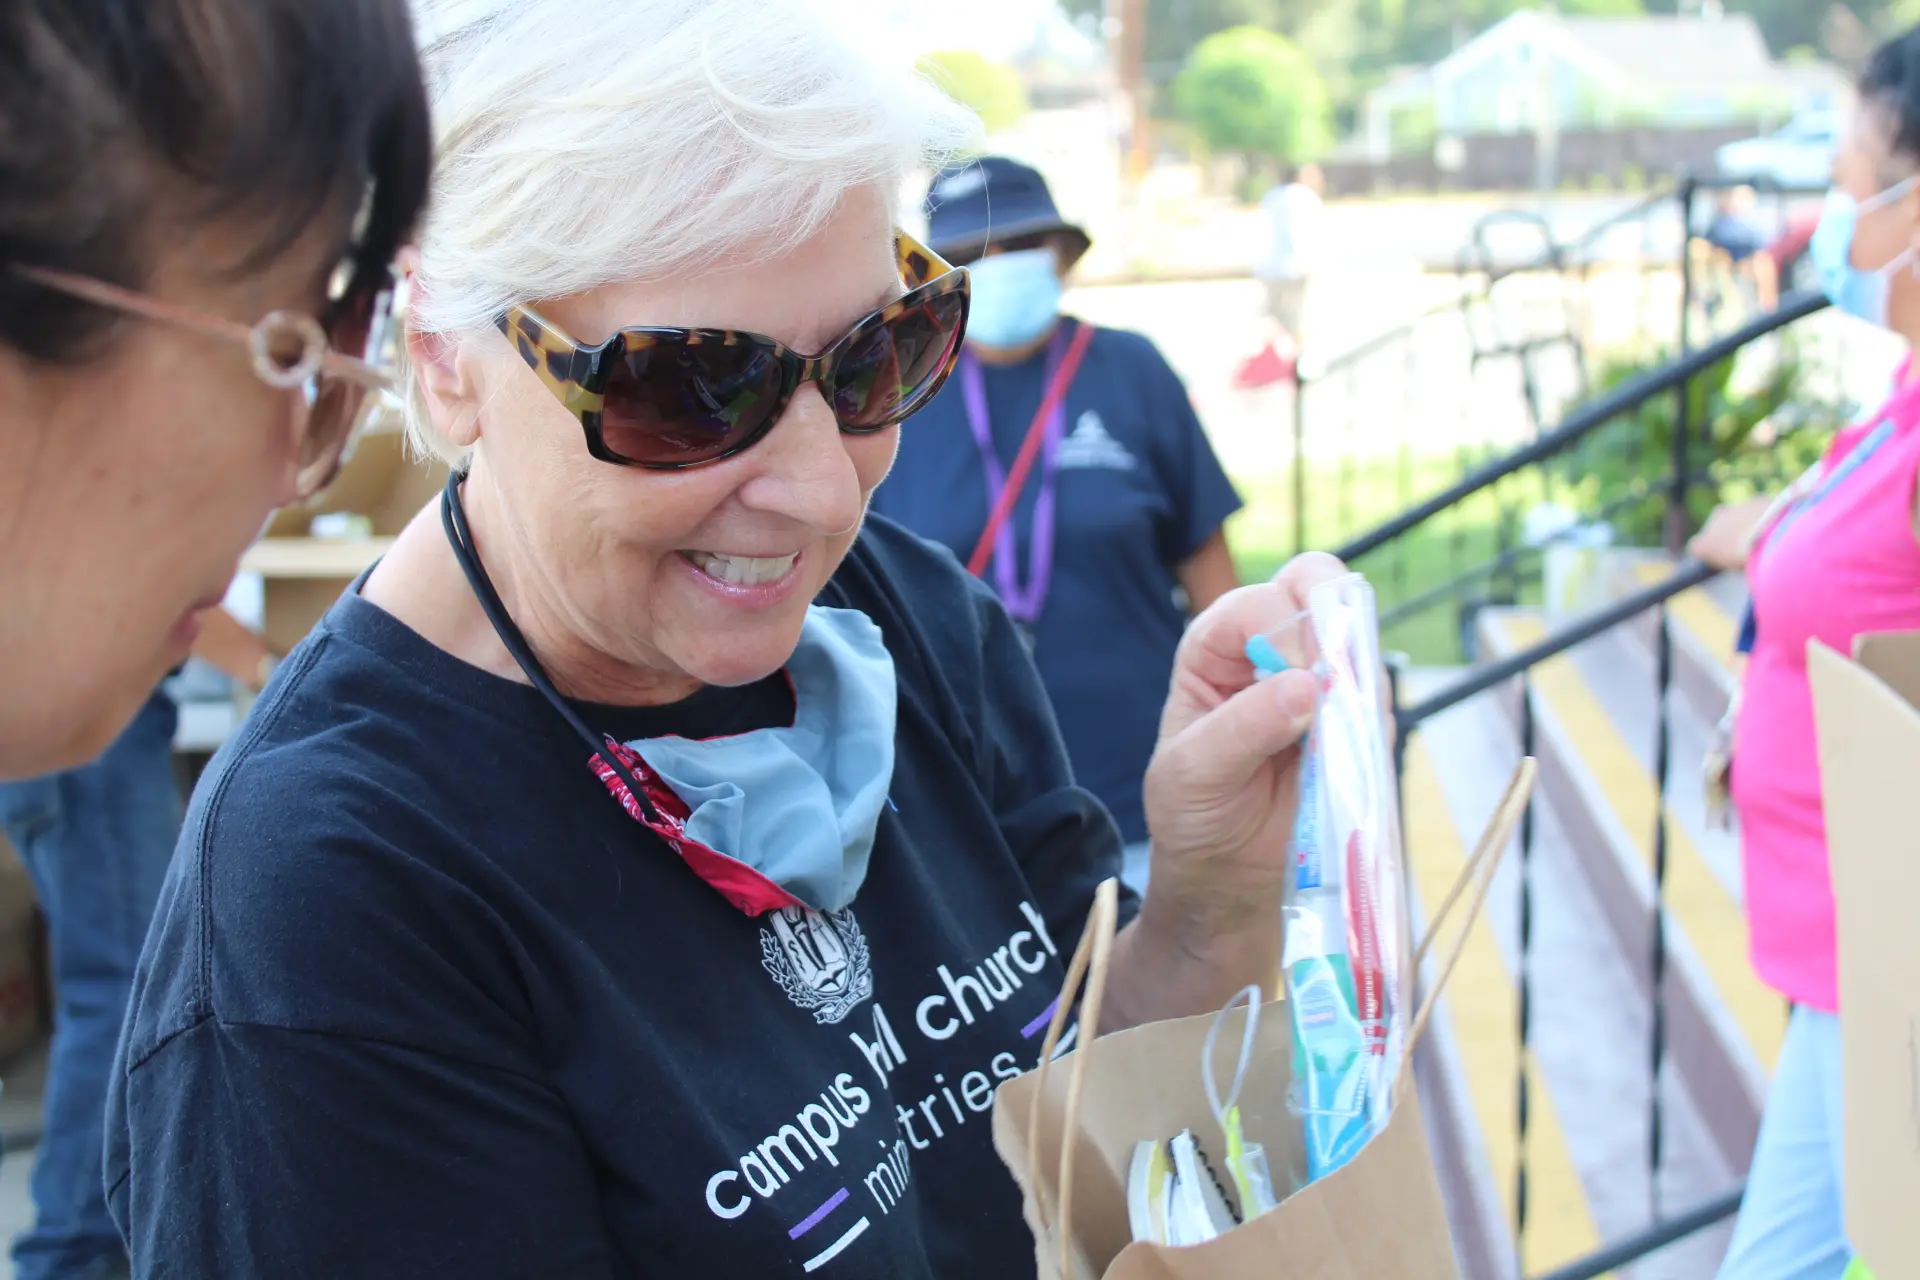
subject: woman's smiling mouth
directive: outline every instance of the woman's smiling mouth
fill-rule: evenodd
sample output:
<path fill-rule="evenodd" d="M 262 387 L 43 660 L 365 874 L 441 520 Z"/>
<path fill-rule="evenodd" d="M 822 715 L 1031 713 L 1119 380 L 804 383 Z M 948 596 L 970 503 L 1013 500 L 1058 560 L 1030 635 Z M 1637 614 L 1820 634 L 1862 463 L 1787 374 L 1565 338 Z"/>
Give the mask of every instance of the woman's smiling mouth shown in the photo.
<path fill-rule="evenodd" d="M 799 556 L 799 552 L 777 557 L 751 557 L 701 551 L 682 551 L 680 555 L 708 578 L 733 586 L 758 587 L 777 582 L 791 572 Z"/>

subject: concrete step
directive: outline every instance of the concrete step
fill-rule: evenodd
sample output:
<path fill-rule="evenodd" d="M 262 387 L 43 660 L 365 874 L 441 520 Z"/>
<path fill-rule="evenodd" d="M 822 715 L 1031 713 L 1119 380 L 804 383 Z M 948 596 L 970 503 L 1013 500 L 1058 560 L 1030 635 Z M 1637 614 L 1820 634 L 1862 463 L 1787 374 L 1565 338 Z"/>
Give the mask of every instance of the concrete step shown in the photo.
<path fill-rule="evenodd" d="M 1599 1239 L 1559 1123 L 1559 1114 L 1536 1060 L 1527 1061 L 1532 1121 L 1528 1139 L 1529 1231 L 1516 1254 L 1515 1184 L 1518 1161 L 1516 1084 L 1520 1069 L 1517 992 L 1502 935 L 1517 881 L 1510 865 L 1501 870 L 1436 1015 L 1429 1054 L 1442 1087 L 1422 1077 L 1423 1097 L 1442 1099 L 1429 1113 L 1463 1274 L 1501 1280 L 1532 1274 L 1591 1251 Z M 1439 718 L 1408 741 L 1403 788 L 1407 853 L 1416 902 L 1424 917 L 1463 871 L 1471 841 L 1491 814 L 1511 759 L 1501 768 L 1489 737 L 1472 729 L 1479 709 L 1471 704 Z M 1481 760 L 1484 787 L 1449 790 L 1438 761 L 1453 758 L 1463 746 Z"/>
<path fill-rule="evenodd" d="M 1677 686 L 1670 700 L 1672 764 L 1666 796 L 1657 796 L 1651 769 L 1656 728 L 1653 672 L 1647 644 L 1624 631 L 1603 637 L 1535 670 L 1531 683 L 1543 793 L 1573 833 L 1581 867 L 1617 949 L 1630 960 L 1642 1000 L 1651 998 L 1652 892 L 1651 850 L 1657 817 L 1666 823 L 1668 841 L 1666 1002 L 1672 1071 L 1697 1100 L 1721 1161 L 1736 1174 L 1743 1171 L 1751 1152 L 1768 1073 L 1785 1028 L 1786 1004 L 1754 976 L 1747 958 L 1745 921 L 1740 904 L 1737 842 L 1728 834 L 1706 830 L 1698 767 L 1710 726 Z M 1538 618 L 1510 611 L 1490 614 L 1482 622 L 1489 654 L 1504 654 L 1538 641 L 1546 632 Z M 1496 701 L 1516 724 L 1520 705 L 1517 681 Z"/>
<path fill-rule="evenodd" d="M 1526 1275 L 1537 1275 L 1642 1229 L 1653 1219 L 1654 1196 L 1647 1172 L 1648 1008 L 1634 957 L 1623 953 L 1612 930 L 1590 927 L 1603 913 L 1564 825 L 1544 792 L 1536 804 L 1531 858 L 1510 854 L 1490 897 L 1488 910 L 1447 995 L 1440 1020 L 1460 1105 L 1444 1112 L 1459 1130 L 1434 1144 L 1449 1178 L 1478 1177 L 1479 1185 L 1447 1187 L 1464 1275 L 1513 1276 L 1514 1180 L 1521 1153 L 1517 1140 L 1519 897 L 1523 874 L 1532 882 L 1534 927 L 1527 965 L 1532 991 L 1532 1050 L 1527 1063 L 1531 1121 L 1527 1138 L 1528 1214 L 1520 1258 Z M 1496 699 L 1489 696 L 1437 717 L 1409 740 L 1405 782 L 1409 856 L 1418 896 L 1427 901 L 1452 879 L 1469 838 L 1481 828 L 1519 752 L 1519 736 Z M 1666 1152 L 1660 1184 L 1665 1209 L 1681 1209 L 1723 1191 L 1733 1178 L 1686 1081 L 1670 1070 L 1662 1081 Z M 1726 1243 L 1721 1230 L 1681 1243 L 1633 1269 L 1638 1280 L 1678 1280 L 1711 1274 Z M 1488 1202 L 1508 1252 L 1491 1259 L 1469 1247 L 1468 1230 L 1487 1234 Z M 1441 688 L 1445 673 L 1415 673 L 1406 684 L 1410 700 Z"/>

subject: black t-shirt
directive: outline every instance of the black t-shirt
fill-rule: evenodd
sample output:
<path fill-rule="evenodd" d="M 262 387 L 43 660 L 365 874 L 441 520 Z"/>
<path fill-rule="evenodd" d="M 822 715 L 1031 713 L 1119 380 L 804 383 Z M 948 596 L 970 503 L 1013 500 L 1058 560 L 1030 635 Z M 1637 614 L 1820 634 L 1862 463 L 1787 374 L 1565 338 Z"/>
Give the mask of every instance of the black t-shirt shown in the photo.
<path fill-rule="evenodd" d="M 348 595 L 295 653 L 198 789 L 137 979 L 107 1119 L 109 1200 L 141 1276 L 428 1277 L 1006 1277 L 1033 1274 L 1033 1248 L 1013 1183 L 990 1146 L 990 1110 L 996 1085 L 1030 1065 L 1097 883 L 1117 870 L 1120 838 L 1097 800 L 1074 786 L 1051 714 L 1021 640 L 995 600 L 944 553 L 876 517 L 820 600 L 865 612 L 880 626 L 899 671 L 898 763 L 865 884 L 847 913 L 745 917 L 622 811 L 588 768 L 584 746 L 534 691 L 459 662 L 357 595 Z M 648 709 L 578 706 L 590 726 L 623 737 L 741 732 L 791 715 L 782 679 Z"/>
<path fill-rule="evenodd" d="M 1129 842 L 1148 836 L 1141 793 L 1186 617 L 1175 597 L 1178 571 L 1241 505 L 1175 372 L 1148 338 L 1131 332 L 1098 328 L 1065 399 L 1065 432 L 1055 463 L 1056 530 L 1050 590 L 1034 632 L 1035 660 L 1058 717 L 1077 779 L 1106 804 Z M 899 457 L 874 499 L 874 509 L 967 558 L 985 527 L 989 512 L 985 472 L 958 374 L 902 428 Z M 1019 365 L 982 368 L 991 436 L 1003 466 L 1012 466 L 1045 393 L 1048 357 L 1039 352 Z M 1015 506 L 1016 580 L 1027 583 L 1034 518 L 1046 477 L 1037 464 Z"/>

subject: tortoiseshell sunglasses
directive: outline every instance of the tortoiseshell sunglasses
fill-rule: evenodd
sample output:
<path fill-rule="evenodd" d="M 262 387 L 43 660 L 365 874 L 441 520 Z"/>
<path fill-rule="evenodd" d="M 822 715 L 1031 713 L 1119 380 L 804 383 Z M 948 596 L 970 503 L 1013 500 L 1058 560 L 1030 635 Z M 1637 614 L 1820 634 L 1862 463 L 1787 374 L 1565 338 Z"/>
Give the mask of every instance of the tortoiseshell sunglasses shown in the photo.
<path fill-rule="evenodd" d="M 802 384 L 818 382 L 844 433 L 869 434 L 896 425 L 933 398 L 953 368 L 963 340 L 969 300 L 969 276 L 902 234 L 896 241 L 900 271 L 910 292 L 866 317 L 820 355 L 805 357 L 766 336 L 736 330 L 641 327 L 623 329 L 596 346 L 583 346 L 524 304 L 511 307 L 496 322 L 543 383 L 582 424 L 591 456 L 608 463 L 664 470 L 687 468 L 733 456 L 757 444 L 776 424 Z"/>

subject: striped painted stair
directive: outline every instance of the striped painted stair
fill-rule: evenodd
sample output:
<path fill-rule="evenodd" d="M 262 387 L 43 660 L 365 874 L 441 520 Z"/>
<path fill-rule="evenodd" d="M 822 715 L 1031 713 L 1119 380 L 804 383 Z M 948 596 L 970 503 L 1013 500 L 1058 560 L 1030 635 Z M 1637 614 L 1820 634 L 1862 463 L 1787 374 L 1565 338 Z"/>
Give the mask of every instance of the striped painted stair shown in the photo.
<path fill-rule="evenodd" d="M 1445 1004 L 1446 1033 L 1423 1069 L 1428 1092 L 1445 1096 L 1433 1126 L 1466 1276 L 1536 1276 L 1726 1191 L 1742 1175 L 1751 1152 L 1765 1081 L 1785 1025 L 1786 1004 L 1751 975 L 1740 903 L 1737 840 L 1707 827 L 1698 779 L 1700 759 L 1733 678 L 1729 659 L 1740 600 L 1717 585 L 1677 600 L 1670 614 L 1675 657 L 1670 784 L 1663 798 L 1653 786 L 1655 621 L 1611 633 L 1535 670 L 1531 683 L 1540 782 L 1531 859 L 1510 857 Z M 1519 752 L 1520 687 L 1516 682 L 1433 720 L 1409 741 L 1405 784 L 1409 855 L 1417 896 L 1427 902 L 1449 882 Z M 1652 846 L 1657 814 L 1667 821 L 1666 1055 L 1660 1083 L 1660 1176 L 1651 1177 Z M 1524 1146 L 1517 1139 L 1519 904 L 1523 874 L 1531 883 L 1529 1126 Z M 1727 1237 L 1723 1227 L 1670 1247 L 1626 1272 L 1638 1280 L 1711 1277 Z M 1498 659 L 1546 636 L 1545 621 L 1526 611 L 1492 610 L 1480 618 L 1482 655 Z M 1450 672 L 1414 672 L 1404 684 L 1409 702 L 1441 687 Z M 1512 1240 L 1522 1153 L 1526 1169 L 1526 1231 L 1516 1257 Z"/>

